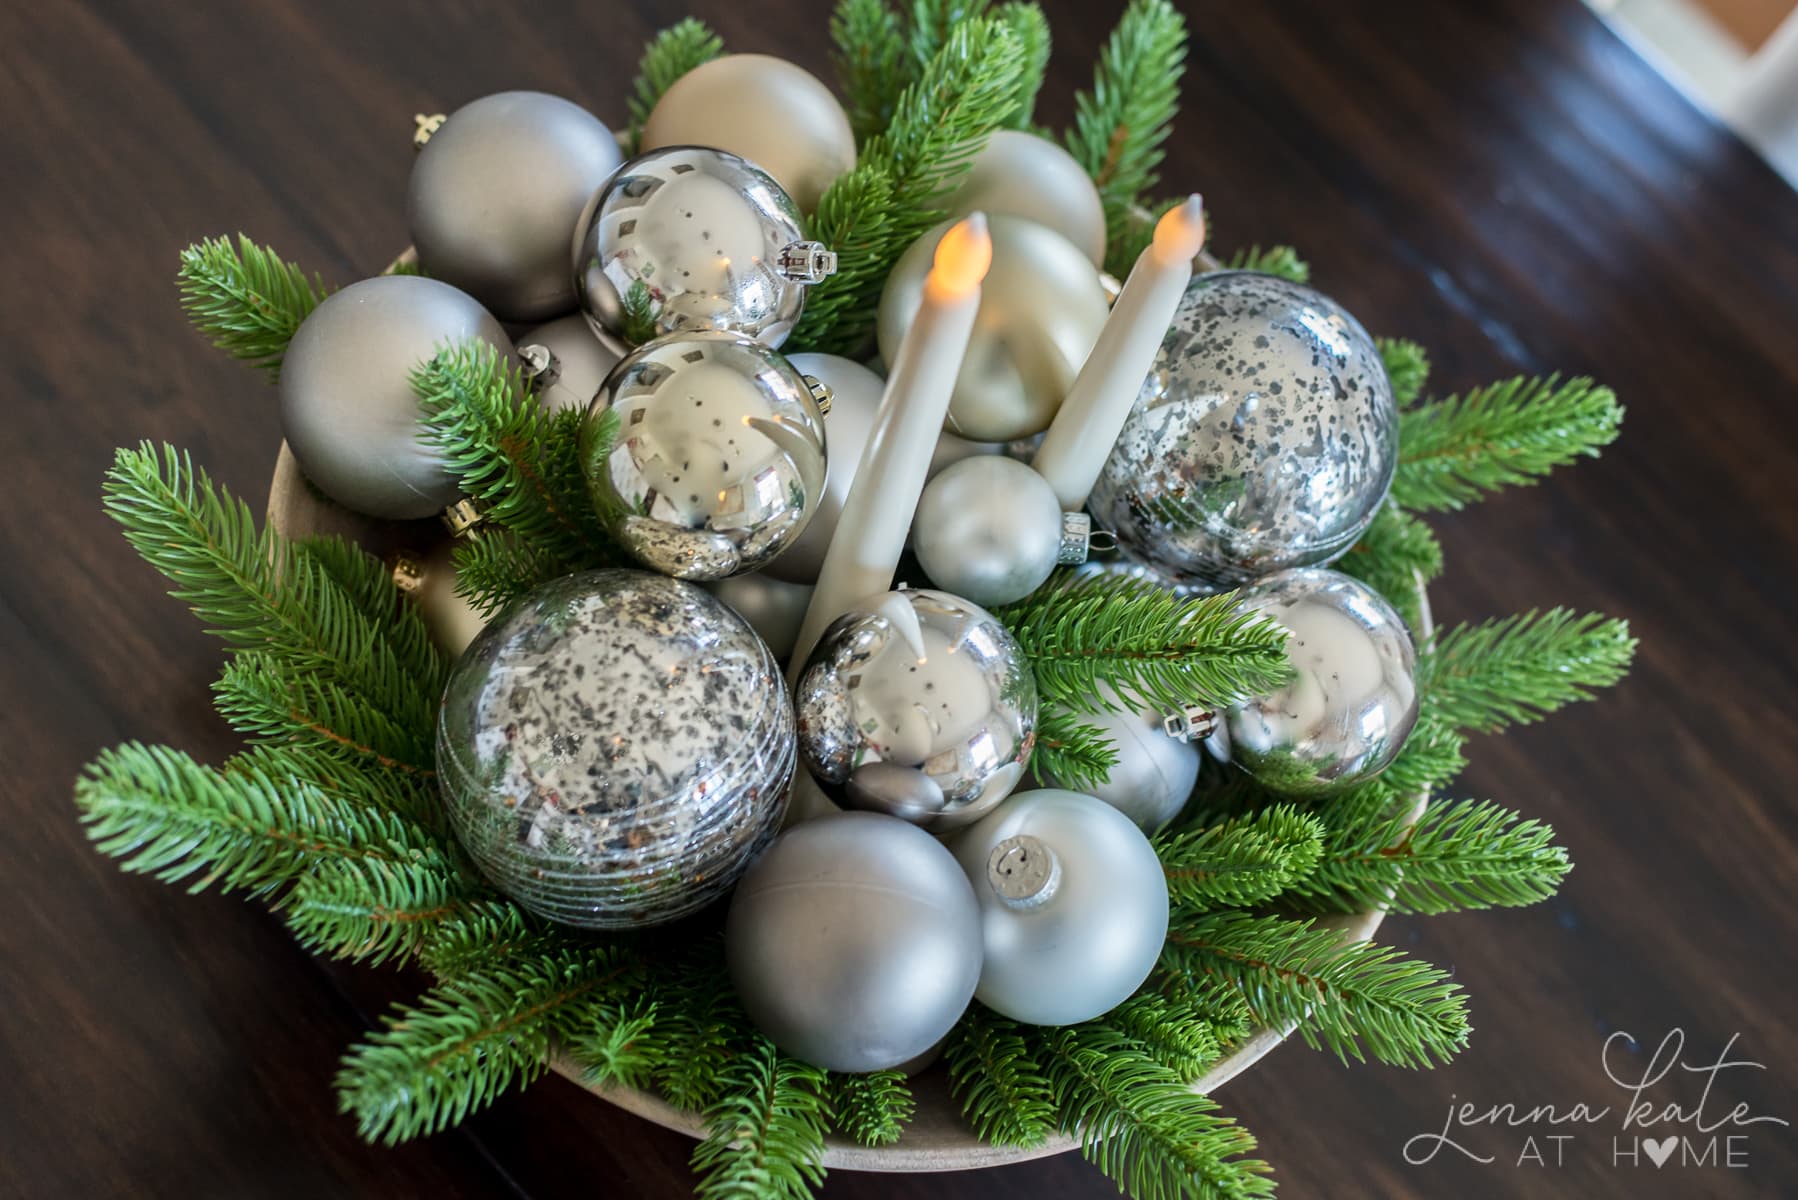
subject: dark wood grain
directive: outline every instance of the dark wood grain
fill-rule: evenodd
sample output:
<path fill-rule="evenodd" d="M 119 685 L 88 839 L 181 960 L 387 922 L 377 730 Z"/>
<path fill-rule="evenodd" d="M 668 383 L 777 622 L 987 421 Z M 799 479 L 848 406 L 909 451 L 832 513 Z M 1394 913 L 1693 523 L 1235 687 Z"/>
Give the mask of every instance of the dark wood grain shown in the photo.
<path fill-rule="evenodd" d="M 1798 644 L 1790 617 L 1798 536 L 1798 201 L 1746 149 L 1678 97 L 1573 0 L 1427 5 L 1289 2 L 1190 6 L 1197 35 L 1168 184 L 1204 190 L 1223 246 L 1290 239 L 1311 257 L 1317 280 L 1380 332 L 1413 336 L 1433 348 L 1442 389 L 1538 369 L 1590 372 L 1615 386 L 1631 408 L 1623 442 L 1604 459 L 1440 524 L 1451 565 L 1436 606 L 1447 621 L 1562 602 L 1627 615 L 1644 642 L 1636 674 L 1604 703 L 1478 746 L 1462 787 L 1554 821 L 1580 865 L 1560 899 L 1532 910 L 1389 922 L 1386 936 L 1454 970 L 1474 995 L 1477 1040 L 1456 1064 L 1428 1075 L 1355 1066 L 1289 1046 L 1219 1095 L 1260 1137 L 1290 1196 L 1772 1196 L 1798 1193 L 1793 1131 L 1753 1126 L 1746 1169 L 1611 1167 L 1609 1125 L 1581 1135 L 1561 1169 L 1513 1165 L 1522 1134 L 1475 1131 L 1461 1139 L 1500 1161 L 1404 1163 L 1405 1139 L 1440 1127 L 1451 1099 L 1523 1105 L 1619 1102 L 1599 1063 L 1606 1033 L 1687 1031 L 1695 1064 L 1740 1033 L 1735 1055 L 1768 1065 L 1723 1076 L 1708 1108 L 1798 1117 L 1792 779 L 1798 779 Z M 207 702 L 218 653 L 100 516 L 97 485 L 114 446 L 149 438 L 185 445 L 223 482 L 250 498 L 263 491 L 279 438 L 269 390 L 184 329 L 170 284 L 176 249 L 200 235 L 243 228 L 342 283 L 375 269 L 401 244 L 410 118 L 501 87 L 537 86 L 619 114 L 638 47 L 676 14 L 659 5 L 75 2 L 0 7 L 0 365 L 6 385 L 0 577 L 0 887 L 0 1193 L 22 1196 L 684 1196 L 688 1144 L 551 1079 L 455 1131 L 400 1150 L 365 1148 L 331 1106 L 334 1060 L 407 977 L 321 967 L 253 906 L 125 877 L 86 848 L 67 799 L 74 772 L 100 747 L 129 738 L 172 741 L 217 758 L 232 744 Z M 966 1177 L 833 1177 L 828 1196 L 1109 1196 L 1108 1182 L 1067 1158 Z M 734 48 L 779 52 L 821 69 L 828 49 L 820 3 L 693 1 Z M 1057 46 L 1043 115 L 1058 123 L 1115 13 L 1112 6 L 1048 0 Z M 1656 1093 L 1693 1103 L 1702 1081 L 1690 1075 Z"/>

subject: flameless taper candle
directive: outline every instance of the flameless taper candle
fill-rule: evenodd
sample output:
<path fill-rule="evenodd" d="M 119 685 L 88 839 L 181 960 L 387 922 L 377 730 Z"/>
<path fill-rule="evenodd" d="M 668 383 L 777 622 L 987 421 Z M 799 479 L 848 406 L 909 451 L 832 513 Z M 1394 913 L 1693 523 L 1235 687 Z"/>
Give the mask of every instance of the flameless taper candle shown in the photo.
<path fill-rule="evenodd" d="M 830 543 L 790 663 L 788 678 L 796 678 L 825 627 L 859 601 L 889 589 L 927 476 L 979 306 L 981 283 L 991 263 L 992 247 L 985 216 L 978 211 L 952 226 L 939 240 L 917 313 L 896 355 L 874 423 Z"/>
<path fill-rule="evenodd" d="M 1201 198 L 1195 194 L 1163 215 L 1156 226 L 1152 242 L 1137 259 L 1093 348 L 1072 385 L 1032 464 L 1052 487 L 1065 511 L 1081 509 L 1124 425 L 1192 275 L 1192 262 L 1204 245 L 1206 230 Z"/>

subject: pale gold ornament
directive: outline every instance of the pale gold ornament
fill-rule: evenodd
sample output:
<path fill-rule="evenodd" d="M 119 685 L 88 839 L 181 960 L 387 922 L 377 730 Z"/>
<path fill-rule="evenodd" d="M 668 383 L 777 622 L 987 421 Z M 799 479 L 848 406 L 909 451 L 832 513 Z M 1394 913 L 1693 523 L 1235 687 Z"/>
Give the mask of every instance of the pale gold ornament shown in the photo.
<path fill-rule="evenodd" d="M 487 624 L 486 619 L 464 598 L 456 594 L 456 574 L 452 558 L 453 542 L 443 542 L 424 555 L 401 554 L 392 559 L 395 585 L 416 604 L 432 640 L 451 657 L 458 657 Z"/>
<path fill-rule="evenodd" d="M 1016 216 L 993 216 L 989 222 L 993 252 L 991 268 L 984 280 L 975 328 L 955 386 L 946 426 L 949 431 L 974 441 L 1003 442 L 1032 435 L 1048 427 L 1107 318 L 1108 308 L 1098 271 L 1078 247 L 1050 228 Z M 883 358 L 892 362 L 916 311 L 936 244 L 947 226 L 941 225 L 926 233 L 902 255 L 888 279 L 879 307 L 878 338 Z"/>
<path fill-rule="evenodd" d="M 1084 168 L 1062 147 L 1034 134 L 1007 129 L 993 132 L 946 208 L 956 218 L 975 211 L 1026 218 L 1056 231 L 1082 250 L 1095 266 L 1103 264 L 1106 244 L 1105 218 L 1098 190 Z"/>
<path fill-rule="evenodd" d="M 749 160 L 772 176 L 804 212 L 810 213 L 833 181 L 856 165 L 855 139 L 846 114 L 828 87 L 804 69 L 783 59 L 761 54 L 731 54 L 694 68 L 668 88 L 651 112 L 642 132 L 641 149 L 645 152 L 669 146 L 698 145 L 724 150 Z"/>

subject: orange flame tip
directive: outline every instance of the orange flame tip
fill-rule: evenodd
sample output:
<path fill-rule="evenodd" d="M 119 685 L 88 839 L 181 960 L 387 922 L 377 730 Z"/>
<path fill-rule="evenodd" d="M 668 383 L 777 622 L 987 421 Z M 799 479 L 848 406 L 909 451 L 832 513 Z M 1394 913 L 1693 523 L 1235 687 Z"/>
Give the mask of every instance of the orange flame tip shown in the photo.
<path fill-rule="evenodd" d="M 1207 229 L 1201 196 L 1195 193 L 1185 201 L 1168 210 L 1158 221 L 1153 234 L 1152 249 L 1157 261 L 1165 265 L 1192 260 L 1203 248 L 1207 235 Z"/>
<path fill-rule="evenodd" d="M 958 222 L 943 234 L 936 247 L 927 285 L 935 295 L 944 299 L 960 298 L 977 289 L 989 270 L 992 259 L 992 242 L 985 213 L 975 212 Z"/>

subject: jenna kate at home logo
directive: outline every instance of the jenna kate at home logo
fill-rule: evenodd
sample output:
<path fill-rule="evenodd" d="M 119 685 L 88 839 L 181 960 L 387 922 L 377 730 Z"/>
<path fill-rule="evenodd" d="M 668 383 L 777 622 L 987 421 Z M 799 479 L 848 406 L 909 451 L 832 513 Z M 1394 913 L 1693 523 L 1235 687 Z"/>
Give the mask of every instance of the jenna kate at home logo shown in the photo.
<path fill-rule="evenodd" d="M 1654 1170 L 1680 1168 L 1745 1169 L 1751 1165 L 1751 1133 L 1790 1125 L 1783 1117 L 1754 1111 L 1746 1101 L 1728 1105 L 1713 1098 L 1713 1090 L 1733 1072 L 1766 1070 L 1766 1065 L 1736 1054 L 1740 1035 L 1733 1034 L 1713 1058 L 1696 1048 L 1689 1054 L 1684 1031 L 1675 1027 L 1660 1042 L 1644 1067 L 1630 1051 L 1641 1044 L 1627 1032 L 1612 1033 L 1602 1045 L 1602 1070 L 1616 1091 L 1568 1105 L 1540 1104 L 1529 1107 L 1513 1102 L 1485 1105 L 1452 1097 L 1442 1129 L 1410 1137 L 1402 1147 L 1406 1163 L 1423 1166 L 1446 1152 L 1478 1163 L 1552 1168 L 1574 1162 L 1576 1155 L 1598 1154 L 1612 1167 Z M 1687 1095 L 1693 1086 L 1700 1089 L 1696 1100 L 1672 1101 L 1672 1093 Z"/>

